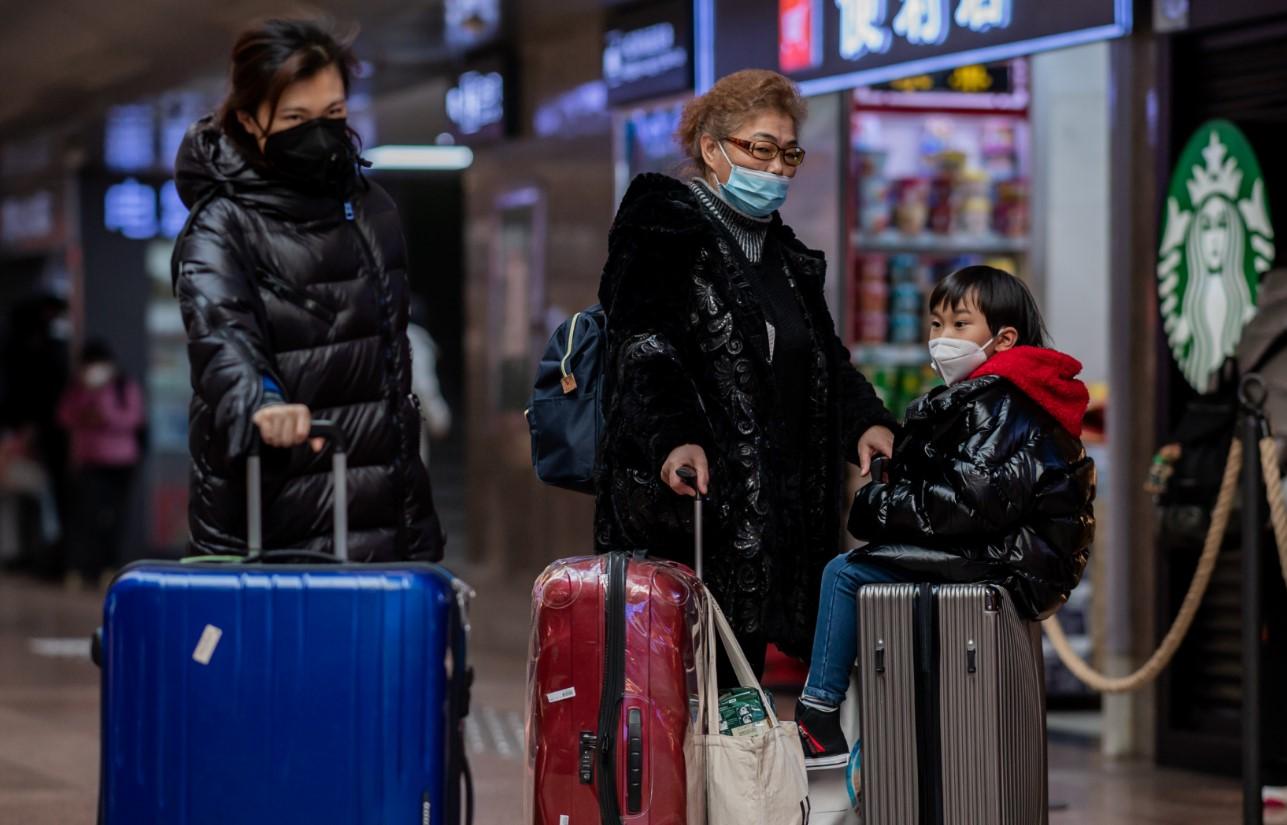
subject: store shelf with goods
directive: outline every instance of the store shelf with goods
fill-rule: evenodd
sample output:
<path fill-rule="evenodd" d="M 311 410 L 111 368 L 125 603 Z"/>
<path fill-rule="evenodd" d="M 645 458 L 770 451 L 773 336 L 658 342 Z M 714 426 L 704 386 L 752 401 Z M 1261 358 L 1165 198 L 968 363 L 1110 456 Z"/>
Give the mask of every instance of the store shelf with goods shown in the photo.
<path fill-rule="evenodd" d="M 1025 277 L 1032 261 L 1031 132 L 1028 120 L 1027 64 L 1021 60 L 911 78 L 855 91 L 849 122 L 850 165 L 846 196 L 849 226 L 842 331 L 854 361 L 894 416 L 901 416 L 913 401 L 942 382 L 929 366 L 925 342 L 928 325 L 927 304 L 934 288 L 953 272 L 968 266 L 992 265 Z"/>
<path fill-rule="evenodd" d="M 882 402 L 894 417 L 900 420 L 905 416 L 907 408 L 914 401 L 942 382 L 930 367 L 928 353 L 924 344 L 857 344 L 850 349 L 855 366 L 870 382 Z"/>
<path fill-rule="evenodd" d="M 975 235 L 959 234 L 939 234 L 928 232 L 912 235 L 891 231 L 872 233 L 855 230 L 850 238 L 855 253 L 914 253 L 947 257 L 973 254 L 1021 256 L 1028 254 L 1030 243 L 1028 237 L 1009 237 L 996 234 Z"/>

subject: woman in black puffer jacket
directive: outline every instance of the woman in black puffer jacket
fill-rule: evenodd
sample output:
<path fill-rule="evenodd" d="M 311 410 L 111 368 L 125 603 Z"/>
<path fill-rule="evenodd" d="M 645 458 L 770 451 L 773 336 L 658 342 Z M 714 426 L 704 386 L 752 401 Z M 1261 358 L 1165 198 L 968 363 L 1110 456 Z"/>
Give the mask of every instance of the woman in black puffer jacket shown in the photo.
<path fill-rule="evenodd" d="M 408 287 L 404 246 L 397 210 L 386 193 L 359 175 L 356 141 L 345 120 L 352 53 L 314 22 L 274 20 L 243 33 L 233 51 L 232 90 L 219 115 L 195 123 L 184 140 L 176 164 L 177 189 L 192 212 L 175 248 L 173 275 L 187 333 L 194 395 L 190 408 L 191 493 L 189 513 L 192 547 L 208 554 L 245 552 L 245 459 L 257 432 L 272 449 L 265 454 L 265 547 L 332 551 L 330 465 L 321 443 L 302 451 L 311 417 L 333 419 L 349 437 L 350 557 L 355 560 L 439 559 L 444 544 L 425 469 L 418 459 L 419 417 L 411 392 L 411 365 L 407 335 Z"/>

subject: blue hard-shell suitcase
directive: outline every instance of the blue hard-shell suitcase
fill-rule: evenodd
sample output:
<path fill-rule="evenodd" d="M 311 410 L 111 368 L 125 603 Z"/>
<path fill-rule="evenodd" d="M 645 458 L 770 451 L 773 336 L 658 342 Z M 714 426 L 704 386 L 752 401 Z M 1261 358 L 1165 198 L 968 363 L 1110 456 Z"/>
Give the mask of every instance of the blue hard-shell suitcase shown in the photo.
<path fill-rule="evenodd" d="M 97 653 L 102 665 L 102 778 L 99 820 L 107 825 L 340 825 L 453 825 L 472 816 L 472 796 L 461 731 L 472 678 L 466 661 L 468 587 L 436 564 L 265 563 L 277 554 L 257 551 L 257 507 L 251 507 L 251 555 L 258 563 L 137 563 L 125 568 L 108 591 Z M 251 498 L 258 498 L 258 460 L 249 460 Z M 336 443 L 337 480 L 343 478 L 344 450 Z M 343 518 L 338 515 L 337 552 L 343 555 Z M 345 501 L 340 480 L 335 500 Z"/>

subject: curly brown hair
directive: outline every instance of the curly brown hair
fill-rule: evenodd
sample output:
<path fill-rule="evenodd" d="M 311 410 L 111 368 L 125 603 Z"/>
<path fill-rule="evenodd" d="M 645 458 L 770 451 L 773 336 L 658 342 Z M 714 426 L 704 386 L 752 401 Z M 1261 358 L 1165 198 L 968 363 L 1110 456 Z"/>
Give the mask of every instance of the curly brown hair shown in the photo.
<path fill-rule="evenodd" d="M 721 138 L 732 134 L 756 113 L 766 110 L 780 112 L 790 117 L 798 127 L 807 115 L 807 105 L 793 82 L 777 72 L 759 69 L 747 69 L 725 76 L 703 95 L 694 98 L 685 105 L 675 137 L 700 175 L 705 177 L 709 171 L 701 152 L 701 136 L 707 134 Z"/>

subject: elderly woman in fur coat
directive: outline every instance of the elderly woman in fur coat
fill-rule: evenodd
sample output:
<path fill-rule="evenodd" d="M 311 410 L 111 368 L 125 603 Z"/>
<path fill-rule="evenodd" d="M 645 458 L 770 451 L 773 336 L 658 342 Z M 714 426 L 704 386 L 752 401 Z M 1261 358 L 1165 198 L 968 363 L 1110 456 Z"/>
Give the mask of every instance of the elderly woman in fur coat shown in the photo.
<path fill-rule="evenodd" d="M 796 136 L 806 108 L 792 82 L 772 71 L 750 70 L 730 75 L 687 105 L 677 134 L 697 172 L 688 182 L 649 173 L 636 179 L 623 200 L 610 233 L 610 252 L 599 289 L 610 336 L 596 521 L 598 550 L 646 549 L 654 556 L 692 563 L 692 506 L 687 496 L 707 495 L 703 570 L 707 586 L 725 610 L 754 669 L 760 673 L 769 641 L 800 657 L 809 654 L 823 567 L 837 552 L 846 460 L 868 473 L 873 456 L 892 454 L 894 422 L 839 340 L 824 298 L 825 258 L 799 242 L 777 213 L 805 153 Z M 683 466 L 696 470 L 695 490 L 679 476 Z"/>

